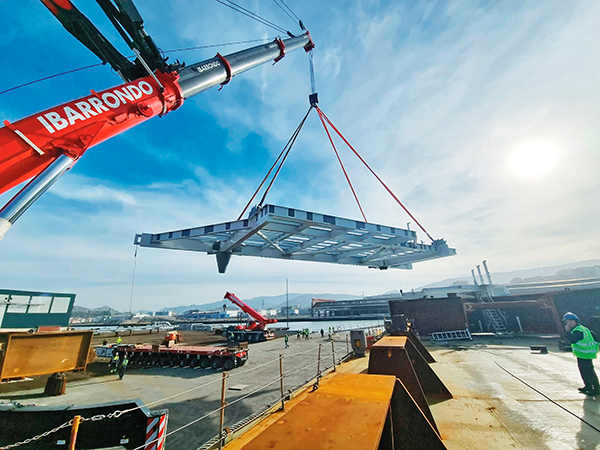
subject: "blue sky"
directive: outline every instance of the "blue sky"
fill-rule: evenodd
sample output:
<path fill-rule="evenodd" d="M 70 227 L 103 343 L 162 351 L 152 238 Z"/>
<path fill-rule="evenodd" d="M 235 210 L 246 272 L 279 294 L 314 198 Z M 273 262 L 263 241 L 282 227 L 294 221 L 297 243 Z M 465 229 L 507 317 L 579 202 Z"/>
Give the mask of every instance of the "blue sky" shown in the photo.
<path fill-rule="evenodd" d="M 151 309 L 219 300 L 228 289 L 243 298 L 283 294 L 287 277 L 292 292 L 371 294 L 416 287 L 448 277 L 469 276 L 472 268 L 486 258 L 493 273 L 597 258 L 600 253 L 598 234 L 600 179 L 600 60 L 596 57 L 600 42 L 600 3 L 584 1 L 315 2 L 286 1 L 303 20 L 315 40 L 316 79 L 322 109 L 435 238 L 444 237 L 459 255 L 416 265 L 412 271 L 375 271 L 366 268 L 234 257 L 225 275 L 218 274 L 214 257 L 196 253 L 139 249 L 132 309 Z M 179 110 L 145 123 L 92 149 L 17 222 L 0 243 L 0 287 L 76 293 L 78 305 L 129 309 L 135 234 L 193 227 L 235 219 L 308 108 L 310 86 L 307 55 L 296 50 L 274 66 L 267 64 L 238 76 L 220 92 L 215 88 L 186 101 Z M 96 57 L 71 37 L 39 1 L 1 0 L 0 90 L 47 75 L 96 63 Z M 351 218 L 361 218 L 316 114 L 310 117 L 269 198 L 270 203 Z M 147 30 L 163 50 L 275 37 L 278 33 L 210 0 L 137 1 Z M 105 65 L 0 95 L 0 118 L 12 121 L 121 82 Z M 370 222 L 402 227 L 410 220 L 345 149 L 339 147 Z M 295 33 L 300 30 L 271 0 L 238 3 Z M 125 54 L 129 54 L 94 1 L 74 2 Z M 250 44 L 168 54 L 172 58 L 192 63 L 245 48 Z M 0 196 L 3 205 L 16 191 Z"/>

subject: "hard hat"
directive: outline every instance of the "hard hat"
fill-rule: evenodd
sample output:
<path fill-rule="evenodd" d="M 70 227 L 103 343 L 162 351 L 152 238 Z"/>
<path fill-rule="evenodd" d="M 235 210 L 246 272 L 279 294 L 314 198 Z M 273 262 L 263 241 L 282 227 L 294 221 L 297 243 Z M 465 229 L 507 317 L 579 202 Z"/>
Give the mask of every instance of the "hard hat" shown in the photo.
<path fill-rule="evenodd" d="M 579 320 L 578 316 L 571 312 L 567 312 L 563 317 L 563 321 L 572 320 L 579 322 Z"/>

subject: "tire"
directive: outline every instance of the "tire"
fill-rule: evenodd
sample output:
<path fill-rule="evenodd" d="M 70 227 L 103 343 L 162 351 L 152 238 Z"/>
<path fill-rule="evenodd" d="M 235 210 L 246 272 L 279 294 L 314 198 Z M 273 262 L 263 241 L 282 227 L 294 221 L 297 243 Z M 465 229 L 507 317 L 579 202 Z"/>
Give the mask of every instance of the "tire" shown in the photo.
<path fill-rule="evenodd" d="M 238 363 L 238 367 L 239 367 L 243 366 L 246 362 L 247 360 L 239 358 L 237 359 Z"/>
<path fill-rule="evenodd" d="M 210 363 L 210 359 L 209 361 L 208 357 L 202 357 L 200 360 L 200 367 L 204 369 L 209 368 L 211 364 Z"/>
<path fill-rule="evenodd" d="M 191 356 L 189 360 L 189 366 L 192 368 L 196 367 L 198 364 L 198 358 L 195 356 Z"/>
<path fill-rule="evenodd" d="M 228 371 L 232 370 L 234 367 L 234 363 L 232 359 L 231 358 L 227 358 L 225 359 L 224 359 L 222 364 L 223 368 L 223 370 Z"/>
<path fill-rule="evenodd" d="M 211 362 L 211 367 L 216 370 L 217 368 L 218 370 L 221 366 L 221 359 L 217 357 L 214 357 Z"/>

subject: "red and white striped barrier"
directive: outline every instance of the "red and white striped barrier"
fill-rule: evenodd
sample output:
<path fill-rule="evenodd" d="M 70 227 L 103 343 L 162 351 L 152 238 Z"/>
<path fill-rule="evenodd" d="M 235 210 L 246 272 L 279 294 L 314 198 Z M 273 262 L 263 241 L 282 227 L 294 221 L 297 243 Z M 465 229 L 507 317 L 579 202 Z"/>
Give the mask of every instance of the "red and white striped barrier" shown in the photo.
<path fill-rule="evenodd" d="M 165 442 L 168 413 L 160 416 L 148 418 L 148 422 L 146 430 L 146 438 L 144 450 L 163 450 L 165 447 Z"/>

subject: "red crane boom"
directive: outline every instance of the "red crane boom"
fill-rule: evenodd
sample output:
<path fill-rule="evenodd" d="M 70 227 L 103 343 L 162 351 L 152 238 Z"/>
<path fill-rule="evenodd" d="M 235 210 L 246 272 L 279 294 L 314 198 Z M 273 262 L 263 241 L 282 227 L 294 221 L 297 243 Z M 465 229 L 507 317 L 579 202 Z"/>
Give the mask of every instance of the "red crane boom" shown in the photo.
<path fill-rule="evenodd" d="M 225 297 L 253 318 L 255 321 L 246 326 L 246 330 L 258 330 L 260 331 L 265 330 L 267 324 L 277 323 L 277 319 L 273 319 L 267 318 L 241 300 L 236 296 L 232 293 L 226 291 Z"/>
<path fill-rule="evenodd" d="M 137 57 L 132 63 L 117 51 L 83 14 L 78 11 L 70 0 L 41 0 L 68 31 L 105 62 L 109 63 L 127 83 L 99 92 L 91 91 L 90 95 L 41 112 L 12 123 L 4 120 L 4 127 L 0 128 L 0 194 L 33 177 L 0 211 L 0 240 L 12 225 L 34 202 L 90 148 L 155 116 L 161 116 L 180 107 L 184 100 L 217 85 L 225 85 L 236 75 L 271 60 L 278 61 L 288 52 L 302 47 L 308 52 L 315 46 L 308 32 L 301 35 L 250 48 L 225 56 L 218 54 L 213 58 L 189 66 L 179 63 L 168 65 L 143 27 L 143 22 L 131 0 L 97 0 Z"/>

